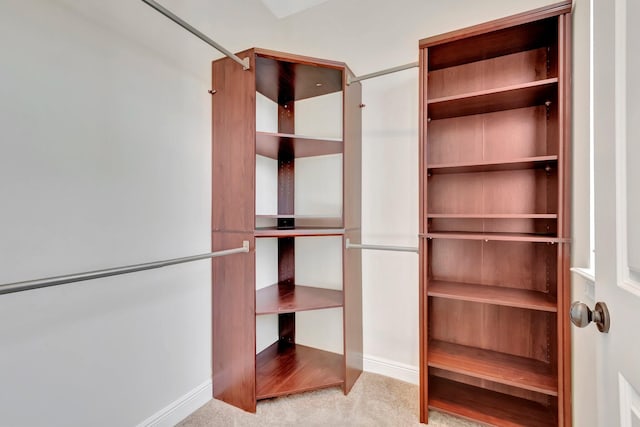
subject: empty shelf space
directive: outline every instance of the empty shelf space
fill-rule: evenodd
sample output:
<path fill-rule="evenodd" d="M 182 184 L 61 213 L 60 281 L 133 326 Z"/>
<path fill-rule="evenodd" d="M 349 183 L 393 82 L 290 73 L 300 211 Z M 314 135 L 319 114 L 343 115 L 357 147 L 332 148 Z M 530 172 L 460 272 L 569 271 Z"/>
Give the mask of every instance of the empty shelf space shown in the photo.
<path fill-rule="evenodd" d="M 469 37 L 460 38 L 454 37 L 463 31 L 467 33 L 468 29 L 456 31 L 435 36 L 421 40 L 419 44 L 421 48 L 428 47 L 428 70 L 435 70 L 510 54 L 516 52 L 549 46 L 555 43 L 557 36 L 557 18 L 549 18 L 493 31 L 488 31 Z M 570 10 L 571 2 L 566 1 L 564 5 L 550 6 L 556 8 Z M 444 43 L 442 42 L 449 39 L 454 40 Z M 558 12 L 546 12 L 550 15 Z"/>
<path fill-rule="evenodd" d="M 474 240 L 497 241 L 513 241 L 528 242 L 557 243 L 561 240 L 556 237 L 537 234 L 523 233 L 499 233 L 497 232 L 491 233 L 461 232 L 451 231 L 444 231 L 440 232 L 430 232 L 426 233 L 425 237 L 433 239 L 451 239 Z"/>
<path fill-rule="evenodd" d="M 342 374 L 344 361 L 342 355 L 295 344 L 276 342 L 256 356 L 256 399 L 262 399 L 340 385 L 344 383 Z"/>
<path fill-rule="evenodd" d="M 536 105 L 541 105 L 556 98 L 558 78 L 551 78 L 542 80 L 493 89 L 432 99 L 428 101 L 428 118 L 433 120 L 484 113 L 488 113 L 502 110 L 528 107 Z"/>
<path fill-rule="evenodd" d="M 279 229 L 275 227 L 263 227 L 254 229 L 254 237 L 294 237 L 317 236 L 337 236 L 344 235 L 344 228 L 328 228 L 306 227 L 298 227 L 291 229 Z"/>
<path fill-rule="evenodd" d="M 551 372 L 551 368 L 548 364 L 532 359 L 471 347 L 434 340 L 429 342 L 428 349 L 428 366 L 512 386 L 553 396 L 558 396 L 557 376 Z"/>
<path fill-rule="evenodd" d="M 432 297 L 436 297 L 482 303 L 498 305 L 543 311 L 553 312 L 557 312 L 557 302 L 554 296 L 541 292 L 530 290 L 473 284 L 435 280 L 429 280 L 427 285 L 428 295 Z"/>
<path fill-rule="evenodd" d="M 343 295 L 341 291 L 307 286 L 282 284 L 275 284 L 261 289 L 256 292 L 256 314 L 292 313 L 293 312 L 339 307 L 343 306 Z"/>
<path fill-rule="evenodd" d="M 558 160 L 558 155 L 551 155 L 547 156 L 541 156 L 521 158 L 499 161 L 490 160 L 486 161 L 453 163 L 433 164 L 427 165 L 428 174 L 451 174 L 477 172 L 485 172 L 532 169 L 541 169 L 549 167 L 556 164 Z"/>
<path fill-rule="evenodd" d="M 297 158 L 334 154 L 340 154 L 343 150 L 343 143 L 341 139 L 325 138 L 318 138 L 280 133 L 260 132 L 256 132 L 256 154 L 275 159 L 278 159 L 278 155 L 284 151 L 290 151 L 290 154 Z"/>
<path fill-rule="evenodd" d="M 452 414 L 492 425 L 509 426 L 549 427 L 558 425 L 556 411 L 551 407 L 546 407 L 538 403 L 524 399 L 432 376 L 429 379 L 429 407 Z"/>

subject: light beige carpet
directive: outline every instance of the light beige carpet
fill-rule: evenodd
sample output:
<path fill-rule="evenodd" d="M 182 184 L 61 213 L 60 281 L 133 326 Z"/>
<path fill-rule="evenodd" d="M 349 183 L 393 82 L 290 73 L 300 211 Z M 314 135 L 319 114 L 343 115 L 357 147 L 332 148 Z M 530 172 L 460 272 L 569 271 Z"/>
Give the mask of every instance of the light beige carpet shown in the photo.
<path fill-rule="evenodd" d="M 418 386 L 375 374 L 363 373 L 346 397 L 338 387 L 284 397 L 259 401 L 256 414 L 251 414 L 214 399 L 209 402 L 178 424 L 179 427 L 196 427 L 219 426 L 248 427 L 260 426 L 279 427 L 308 426 L 312 427 L 335 426 L 389 427 L 422 426 L 419 422 L 419 391 Z M 473 423 L 435 411 L 430 411 L 429 420 L 429 427 L 442 427 L 446 426 L 465 427 L 479 426 Z"/>

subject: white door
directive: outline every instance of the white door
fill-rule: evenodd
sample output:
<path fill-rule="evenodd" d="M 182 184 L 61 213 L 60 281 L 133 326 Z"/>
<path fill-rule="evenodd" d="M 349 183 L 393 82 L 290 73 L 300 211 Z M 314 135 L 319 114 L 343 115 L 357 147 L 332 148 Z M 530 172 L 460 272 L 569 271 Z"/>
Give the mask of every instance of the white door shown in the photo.
<path fill-rule="evenodd" d="M 610 316 L 610 331 L 596 337 L 596 382 L 598 426 L 640 427 L 640 19 L 640 0 L 593 0 L 594 106 L 595 278 L 595 300 L 606 303 Z M 582 332 L 574 329 L 574 335 Z"/>

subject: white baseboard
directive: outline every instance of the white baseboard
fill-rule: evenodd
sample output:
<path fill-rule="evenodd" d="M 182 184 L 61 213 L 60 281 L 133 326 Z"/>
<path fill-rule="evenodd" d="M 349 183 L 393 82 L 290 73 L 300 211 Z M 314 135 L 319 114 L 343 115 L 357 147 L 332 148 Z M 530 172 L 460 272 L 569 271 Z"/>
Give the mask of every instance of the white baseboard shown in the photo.
<path fill-rule="evenodd" d="M 418 367 L 390 360 L 369 355 L 363 355 L 363 367 L 364 371 L 382 375 L 397 379 L 406 382 L 414 384 L 419 384 L 419 374 Z"/>
<path fill-rule="evenodd" d="M 209 379 L 167 406 L 163 408 L 145 420 L 140 423 L 137 427 L 172 427 L 206 403 L 212 399 L 212 381 Z"/>

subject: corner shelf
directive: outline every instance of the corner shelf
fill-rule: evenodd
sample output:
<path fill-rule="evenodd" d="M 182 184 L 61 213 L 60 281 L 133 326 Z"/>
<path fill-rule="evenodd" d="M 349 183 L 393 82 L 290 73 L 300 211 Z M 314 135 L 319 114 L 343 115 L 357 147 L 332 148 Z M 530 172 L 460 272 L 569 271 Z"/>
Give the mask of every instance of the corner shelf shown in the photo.
<path fill-rule="evenodd" d="M 428 164 L 427 169 L 429 174 L 450 174 L 480 172 L 507 171 L 514 170 L 539 169 L 543 169 L 550 165 L 557 165 L 558 155 L 548 155 L 546 156 L 539 156 L 505 160 L 503 161 L 494 161 L 490 160 L 486 161 L 450 163 L 444 164 Z"/>
<path fill-rule="evenodd" d="M 489 304 L 551 312 L 557 312 L 557 299 L 551 295 L 541 292 L 531 290 L 484 285 L 453 282 L 437 280 L 428 280 L 428 296 Z"/>
<path fill-rule="evenodd" d="M 542 80 L 492 89 L 457 95 L 431 99 L 427 103 L 427 116 L 433 120 L 499 111 L 503 110 L 521 108 L 537 105 L 542 105 L 546 102 L 555 99 L 557 90 L 558 78 L 551 78 Z"/>
<path fill-rule="evenodd" d="M 256 315 L 269 314 L 288 313 L 329 308 L 343 307 L 343 292 L 336 290 L 326 289 L 299 285 L 279 284 L 275 284 L 261 289 L 256 292 Z"/>
<path fill-rule="evenodd" d="M 256 228 L 253 235 L 258 238 L 277 237 L 275 238 L 290 237 L 324 236 L 340 236 L 345 234 L 345 228 L 324 228 L 302 227 L 298 227 L 291 229 L 279 229 L 275 227 L 262 227 L 260 228 Z"/>
<path fill-rule="evenodd" d="M 309 157 L 334 154 L 341 154 L 343 151 L 343 143 L 342 139 L 330 138 L 319 138 L 283 133 L 256 132 L 256 154 L 278 160 L 279 153 L 283 150 L 291 150 L 294 158 Z"/>
<path fill-rule="evenodd" d="M 557 378 L 548 364 L 535 360 L 482 349 L 434 340 L 429 343 L 428 350 L 428 366 L 499 383 L 553 396 L 558 396 L 558 387 Z"/>
<path fill-rule="evenodd" d="M 212 86 L 217 90 L 212 99 L 212 250 L 234 247 L 238 240 L 248 240 L 251 251 L 243 255 L 215 258 L 212 270 L 212 363 L 213 397 L 247 411 L 256 413 L 257 400 L 340 385 L 345 395 L 349 393 L 363 369 L 361 255 L 359 251 L 347 251 L 337 242 L 361 233 L 361 83 L 345 84 L 353 74 L 345 63 L 256 48 L 252 48 L 235 54 L 249 61 L 250 67 L 245 70 L 226 56 L 212 62 Z M 341 278 L 341 291 L 294 284 L 321 258 L 327 263 L 325 279 L 331 283 Z M 306 127 L 314 136 L 296 135 Z M 255 349 L 274 342 L 271 346 L 257 354 Z M 314 343 L 317 349 L 295 343 Z M 306 316 L 299 312 L 319 310 Z M 327 214 L 314 215 L 319 209 Z M 296 212 L 308 212 L 312 215 L 300 215 Z M 274 285 L 259 289 L 264 284 Z"/>
<path fill-rule="evenodd" d="M 258 400 L 323 388 L 342 385 L 344 383 L 343 376 L 343 355 L 329 352 L 297 344 L 290 344 L 282 342 L 276 342 L 261 352 L 256 357 L 256 396 Z"/>
<path fill-rule="evenodd" d="M 532 401 L 478 387 L 436 377 L 429 377 L 429 407 L 454 415 L 492 425 L 524 426 L 533 427 L 552 427 L 558 425 L 557 416 L 554 409 Z"/>

